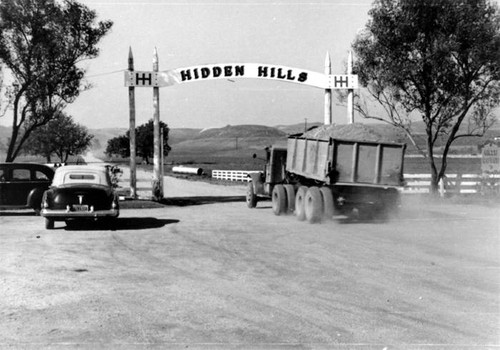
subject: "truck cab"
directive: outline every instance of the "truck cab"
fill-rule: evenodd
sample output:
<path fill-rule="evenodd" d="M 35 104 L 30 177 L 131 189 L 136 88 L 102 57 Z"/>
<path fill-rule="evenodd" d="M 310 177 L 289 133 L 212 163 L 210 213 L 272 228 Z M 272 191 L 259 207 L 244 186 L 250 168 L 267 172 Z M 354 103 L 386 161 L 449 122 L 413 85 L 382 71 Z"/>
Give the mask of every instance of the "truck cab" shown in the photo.
<path fill-rule="evenodd" d="M 247 205 L 251 208 L 255 207 L 260 197 L 265 198 L 270 198 L 274 187 L 276 184 L 280 184 L 284 182 L 286 178 L 286 169 L 287 147 L 272 146 L 270 147 L 266 147 L 266 161 L 263 172 L 258 172 L 249 174 L 250 180 L 247 190 Z"/>

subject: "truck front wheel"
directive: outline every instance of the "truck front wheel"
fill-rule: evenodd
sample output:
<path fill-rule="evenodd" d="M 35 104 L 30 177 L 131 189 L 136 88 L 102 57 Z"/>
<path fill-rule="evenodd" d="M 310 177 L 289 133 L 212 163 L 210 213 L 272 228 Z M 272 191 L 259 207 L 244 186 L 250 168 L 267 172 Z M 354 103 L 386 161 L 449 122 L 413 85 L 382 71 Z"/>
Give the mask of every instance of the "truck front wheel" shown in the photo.
<path fill-rule="evenodd" d="M 275 215 L 280 215 L 286 212 L 287 210 L 287 200 L 286 193 L 285 189 L 283 185 L 280 184 L 275 186 L 272 192 L 272 208 Z"/>
<path fill-rule="evenodd" d="M 246 201 L 248 208 L 255 208 L 257 204 L 257 197 L 255 193 L 253 183 L 251 182 L 249 182 L 247 187 L 246 200 Z"/>

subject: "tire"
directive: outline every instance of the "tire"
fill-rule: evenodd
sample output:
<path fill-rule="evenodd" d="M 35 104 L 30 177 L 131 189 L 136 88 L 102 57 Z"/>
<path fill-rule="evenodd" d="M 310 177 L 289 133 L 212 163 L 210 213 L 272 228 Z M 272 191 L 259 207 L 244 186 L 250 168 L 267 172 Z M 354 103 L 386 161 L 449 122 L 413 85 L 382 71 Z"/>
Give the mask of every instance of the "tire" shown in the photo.
<path fill-rule="evenodd" d="M 275 186 L 272 192 L 272 208 L 275 215 L 281 215 L 287 212 L 287 198 L 285 189 L 283 185 L 280 184 Z"/>
<path fill-rule="evenodd" d="M 321 187 L 320 190 L 322 198 L 323 210 L 323 218 L 329 220 L 333 219 L 334 212 L 335 212 L 334 208 L 334 204 L 333 195 L 330 188 L 326 187 Z"/>
<path fill-rule="evenodd" d="M 285 185 L 284 186 L 285 190 L 287 199 L 287 206 L 288 210 L 286 210 L 290 213 L 293 213 L 295 210 L 295 189 L 293 185 L 287 184 Z"/>
<path fill-rule="evenodd" d="M 252 182 L 249 182 L 247 186 L 246 201 L 248 208 L 255 208 L 258 200 L 254 190 L 254 187 Z"/>
<path fill-rule="evenodd" d="M 47 218 L 45 218 L 45 228 L 49 230 L 54 229 L 54 220 Z"/>
<path fill-rule="evenodd" d="M 323 201 L 322 197 L 321 192 L 318 187 L 312 187 L 308 189 L 305 198 L 305 215 L 307 220 L 311 223 L 315 223 L 320 222 L 323 216 Z"/>
<path fill-rule="evenodd" d="M 305 186 L 300 186 L 295 196 L 295 213 L 299 221 L 303 221 L 306 219 L 305 210 L 305 198 L 308 188 Z"/>

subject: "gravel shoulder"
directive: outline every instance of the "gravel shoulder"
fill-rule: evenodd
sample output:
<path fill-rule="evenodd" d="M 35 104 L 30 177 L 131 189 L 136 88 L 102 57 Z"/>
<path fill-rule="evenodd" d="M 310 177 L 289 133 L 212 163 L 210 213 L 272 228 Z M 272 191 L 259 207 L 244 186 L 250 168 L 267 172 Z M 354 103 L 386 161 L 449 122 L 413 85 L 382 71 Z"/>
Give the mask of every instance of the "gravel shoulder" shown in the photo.
<path fill-rule="evenodd" d="M 249 210 L 244 202 L 245 186 L 220 186 L 169 178 L 166 185 L 167 203 L 159 208 L 123 209 L 116 226 L 111 228 L 92 224 L 69 228 L 60 222 L 52 232 L 43 229 L 43 219 L 26 212 L 0 212 L 0 347 L 31 349 L 49 348 L 120 349 L 166 348 L 215 349 L 366 349 L 401 348 L 420 349 L 495 348 L 500 346 L 500 224 L 498 204 L 434 202 L 405 196 L 402 215 L 388 222 L 339 221 L 313 225 L 298 221 L 293 217 L 273 216 L 269 202 L 260 203 L 257 209 Z"/>

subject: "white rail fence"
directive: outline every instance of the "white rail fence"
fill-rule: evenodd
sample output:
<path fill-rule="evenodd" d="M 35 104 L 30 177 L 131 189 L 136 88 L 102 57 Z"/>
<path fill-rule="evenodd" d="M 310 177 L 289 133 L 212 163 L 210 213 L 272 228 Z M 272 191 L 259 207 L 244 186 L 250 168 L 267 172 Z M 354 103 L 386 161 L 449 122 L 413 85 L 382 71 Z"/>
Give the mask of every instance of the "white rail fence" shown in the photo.
<path fill-rule="evenodd" d="M 243 171 L 221 170 L 212 170 L 212 178 L 223 180 L 248 182 L 251 180 L 250 179 L 247 174 L 253 173 L 257 173 L 261 171 Z"/>
<path fill-rule="evenodd" d="M 454 194 L 480 193 L 485 194 L 496 193 L 500 193 L 500 174 L 497 174 L 484 176 L 480 174 L 447 174 L 445 180 L 440 183 L 440 190 L 441 194 L 449 193 Z M 429 193 L 431 178 L 431 174 L 404 174 L 406 184 L 402 191 L 404 193 Z M 212 178 L 223 180 L 250 182 L 249 173 L 255 173 L 260 171 L 242 171 L 220 170 L 212 170 Z"/>

